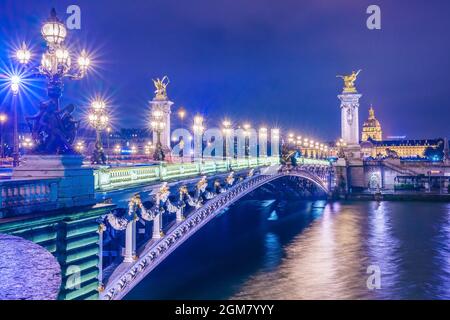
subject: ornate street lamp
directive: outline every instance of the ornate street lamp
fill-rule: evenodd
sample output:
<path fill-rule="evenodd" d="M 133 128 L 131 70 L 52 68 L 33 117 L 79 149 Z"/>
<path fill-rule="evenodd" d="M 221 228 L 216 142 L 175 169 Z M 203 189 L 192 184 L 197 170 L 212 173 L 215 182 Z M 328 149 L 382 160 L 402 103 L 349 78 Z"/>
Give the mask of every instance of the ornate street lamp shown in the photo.
<path fill-rule="evenodd" d="M 101 139 L 101 131 L 105 130 L 108 126 L 109 122 L 109 118 L 106 109 L 106 103 L 102 100 L 94 100 L 91 105 L 91 111 L 88 116 L 88 120 L 91 126 L 95 129 L 96 133 L 96 139 L 95 148 L 91 160 L 92 164 L 106 164 L 106 158 L 103 147 Z"/>
<path fill-rule="evenodd" d="M 233 129 L 230 127 L 232 126 L 231 121 L 225 119 L 222 123 L 223 127 L 222 131 L 224 135 L 223 144 L 223 158 L 225 161 L 231 152 L 232 154 L 231 149 L 231 142 L 232 144 L 231 137 Z"/>
<path fill-rule="evenodd" d="M 336 143 L 336 145 L 338 149 L 338 155 L 337 153 L 338 158 L 345 158 L 344 148 L 348 145 L 347 144 L 342 138 Z"/>
<path fill-rule="evenodd" d="M 161 133 L 164 129 L 165 127 L 165 123 L 163 120 L 163 115 L 162 111 L 156 110 L 155 109 L 152 113 L 152 117 L 151 126 L 154 132 L 156 132 L 157 136 L 157 140 L 155 150 L 153 157 L 154 161 L 164 161 L 165 159 L 165 155 L 164 151 L 162 147 L 161 138 Z"/>
<path fill-rule="evenodd" d="M 0 158 L 4 158 L 4 143 L 3 139 L 4 133 L 4 125 L 7 120 L 7 115 L 3 113 L 1 113 L 0 116 Z"/>
<path fill-rule="evenodd" d="M 13 167 L 17 167 L 19 164 L 19 146 L 18 123 L 18 119 L 17 100 L 17 96 L 19 92 L 21 82 L 21 78 L 17 75 L 13 75 L 10 79 L 10 88 L 13 95 L 12 101 L 13 107 L 12 105 L 14 121 L 13 140 Z"/>
<path fill-rule="evenodd" d="M 204 129 L 203 123 L 204 119 L 202 116 L 198 115 L 194 117 L 194 123 L 193 127 L 194 135 L 194 148 L 193 161 L 196 158 L 200 157 L 203 162 L 203 134 L 205 127 Z"/>
<path fill-rule="evenodd" d="M 247 158 L 249 157 L 250 139 L 250 132 L 251 126 L 249 123 L 245 123 L 243 126 L 244 132 L 244 137 L 245 141 L 244 146 L 245 157 Z"/>
<path fill-rule="evenodd" d="M 112 130 L 112 128 L 111 127 L 107 127 L 106 129 L 107 137 L 107 152 L 109 156 L 110 150 L 110 138 Z"/>
<path fill-rule="evenodd" d="M 182 128 L 184 125 L 184 120 L 186 116 L 186 112 L 187 113 L 184 107 L 180 107 L 177 113 L 181 123 Z"/>
<path fill-rule="evenodd" d="M 85 147 L 84 145 L 84 141 L 78 141 L 75 146 L 75 148 L 77 151 L 77 152 L 81 153 L 83 152 Z"/>
<path fill-rule="evenodd" d="M 47 82 L 47 90 L 50 101 L 44 102 L 45 107 L 41 107 L 41 111 L 36 115 L 29 118 L 34 122 L 32 126 L 33 138 L 37 147 L 35 151 L 40 154 L 56 154 L 73 153 L 75 152 L 72 146 L 73 138 L 76 133 L 76 126 L 72 125 L 68 126 L 63 123 L 64 120 L 71 119 L 71 114 L 73 111 L 73 107 L 68 107 L 60 110 L 60 100 L 63 90 L 63 79 L 66 78 L 78 80 L 83 78 L 88 70 L 91 63 L 90 59 L 84 49 L 77 58 L 75 63 L 72 62 L 72 55 L 65 45 L 67 30 L 63 22 L 57 18 L 55 9 L 51 9 L 50 17 L 42 24 L 41 34 L 46 43 L 47 47 L 41 58 L 39 66 L 30 66 L 31 59 L 33 55 L 24 42 L 16 52 L 14 57 L 25 69 L 29 69 L 30 73 L 34 73 L 45 78 Z M 56 119 L 60 123 L 55 123 L 43 125 L 38 121 L 43 117 Z M 11 90 L 17 92 L 20 85 L 11 83 Z M 45 136 L 54 136 L 56 139 L 46 139 Z M 55 114 L 64 114 L 62 117 Z M 57 140 L 57 145 L 53 142 Z M 59 128 L 67 128 L 62 130 Z"/>

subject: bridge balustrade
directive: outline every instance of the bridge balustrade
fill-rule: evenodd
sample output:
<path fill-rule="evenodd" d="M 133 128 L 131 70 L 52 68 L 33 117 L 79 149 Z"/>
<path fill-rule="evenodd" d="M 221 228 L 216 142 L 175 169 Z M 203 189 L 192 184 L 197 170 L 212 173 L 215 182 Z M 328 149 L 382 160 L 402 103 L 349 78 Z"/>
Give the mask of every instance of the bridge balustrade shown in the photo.
<path fill-rule="evenodd" d="M 52 209 L 57 207 L 58 193 L 58 185 L 59 179 L 41 179 L 37 180 L 26 179 L 22 180 L 8 180 L 0 182 L 0 218 L 2 218 L 13 214 L 24 214 L 29 213 L 38 208 Z"/>
<path fill-rule="evenodd" d="M 116 188 L 160 181 L 168 181 L 192 176 L 196 176 L 206 174 L 222 173 L 234 170 L 236 171 L 244 169 L 271 165 L 279 163 L 279 157 L 265 157 L 261 158 L 232 159 L 222 160 L 208 160 L 201 162 L 168 164 L 128 167 L 101 168 L 94 171 L 95 190 L 108 190 Z"/>

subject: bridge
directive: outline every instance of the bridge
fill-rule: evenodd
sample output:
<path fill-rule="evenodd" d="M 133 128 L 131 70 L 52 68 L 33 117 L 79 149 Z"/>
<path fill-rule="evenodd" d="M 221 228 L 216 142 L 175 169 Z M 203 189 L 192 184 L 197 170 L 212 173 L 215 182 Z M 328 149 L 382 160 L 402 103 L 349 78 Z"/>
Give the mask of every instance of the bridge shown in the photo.
<path fill-rule="evenodd" d="M 216 181 L 213 192 L 206 190 L 206 179 L 202 178 L 197 185 L 196 196 L 190 196 L 184 186 L 179 189 L 179 202 L 175 205 L 170 202 L 167 188 L 164 184 L 156 196 L 156 204 L 151 208 L 146 208 L 138 196 L 133 197 L 130 201 L 127 213 L 121 217 L 110 214 L 106 219 L 106 225 L 126 233 L 125 242 L 125 253 L 123 262 L 116 266 L 110 276 L 106 278 L 105 288 L 101 290 L 100 299 L 108 300 L 121 299 L 135 286 L 175 250 L 205 225 L 225 209 L 243 197 L 262 186 L 282 177 L 296 177 L 307 180 L 315 185 L 325 194 L 329 194 L 332 186 L 332 170 L 327 161 L 319 160 L 310 160 L 308 164 L 292 167 L 277 165 L 262 168 L 257 172 L 252 169 L 243 177 L 236 179 L 233 174 L 228 175 L 223 186 Z M 138 222 L 150 223 L 152 227 L 152 237 L 137 250 L 136 230 Z M 176 218 L 163 233 L 162 214 L 175 214 Z M 185 206 L 191 206 L 193 210 L 187 211 Z"/>
<path fill-rule="evenodd" d="M 108 300 L 121 299 L 173 251 L 197 231 L 226 208 L 246 195 L 262 186 L 282 177 L 296 177 L 305 181 L 327 195 L 334 187 L 334 170 L 328 161 L 314 158 L 300 158 L 297 166 L 281 165 L 279 156 L 229 159 L 215 159 L 185 163 L 164 163 L 140 166 L 125 166 L 115 167 L 103 166 L 84 168 L 93 179 L 92 187 L 95 191 L 88 201 L 75 206 L 66 200 L 74 186 L 66 187 L 67 179 L 59 177 L 33 179 L 17 178 L 0 182 L 0 232 L 17 236 L 33 241 L 54 255 L 61 266 L 62 282 L 59 299 L 101 299 Z M 78 188 L 73 195 L 83 193 Z"/>

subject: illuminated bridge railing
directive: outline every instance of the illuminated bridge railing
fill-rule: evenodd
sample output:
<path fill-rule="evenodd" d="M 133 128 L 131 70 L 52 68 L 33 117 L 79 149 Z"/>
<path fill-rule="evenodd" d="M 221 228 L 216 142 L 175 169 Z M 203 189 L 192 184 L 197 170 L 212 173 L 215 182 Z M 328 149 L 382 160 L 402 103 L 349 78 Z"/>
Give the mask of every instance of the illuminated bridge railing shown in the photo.
<path fill-rule="evenodd" d="M 279 164 L 279 157 L 263 157 L 259 158 L 240 159 L 218 160 L 207 160 L 203 162 L 170 164 L 127 167 L 105 168 L 94 170 L 95 189 L 99 191 L 104 190 L 108 190 L 155 182 L 181 179 L 206 174 L 211 174 L 228 172 L 234 170 L 240 170 L 262 166 L 267 166 Z"/>
<path fill-rule="evenodd" d="M 326 166 L 330 166 L 330 162 L 327 160 L 319 159 L 301 158 L 298 160 L 298 164 L 301 165 L 309 165 Z"/>

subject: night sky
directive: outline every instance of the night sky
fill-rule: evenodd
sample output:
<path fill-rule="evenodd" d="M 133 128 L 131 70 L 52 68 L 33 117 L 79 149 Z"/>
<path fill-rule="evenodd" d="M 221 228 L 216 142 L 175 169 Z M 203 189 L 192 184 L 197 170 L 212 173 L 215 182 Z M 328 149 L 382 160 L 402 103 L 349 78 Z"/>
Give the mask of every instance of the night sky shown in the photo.
<path fill-rule="evenodd" d="M 115 127 L 145 127 L 149 101 L 153 96 L 152 78 L 168 75 L 171 81 L 168 90 L 169 98 L 175 102 L 175 109 L 184 105 L 191 116 L 198 112 L 205 115 L 209 127 L 215 126 L 226 116 L 240 123 L 248 121 L 255 125 L 279 126 L 284 130 L 292 129 L 315 138 L 334 140 L 340 135 L 340 111 L 337 96 L 342 89 L 342 81 L 334 76 L 363 68 L 356 84 L 362 95 L 360 111 L 361 122 L 367 117 L 369 105 L 373 104 L 386 135 L 406 135 L 411 138 L 449 137 L 450 99 L 450 43 L 447 38 L 450 31 L 450 1 L 396 0 L 385 1 L 345 0 L 134 0 L 130 1 L 108 0 L 0 0 L 0 57 L 2 67 L 8 66 L 11 49 L 23 40 L 33 44 L 35 52 L 42 53 L 43 41 L 40 35 L 41 22 L 47 18 L 51 7 L 55 7 L 60 18 L 67 18 L 65 12 L 68 5 L 77 3 L 82 9 L 82 29 L 70 31 L 69 38 L 77 43 L 74 47 L 85 47 L 94 52 L 96 68 L 86 80 L 66 83 L 64 103 L 75 101 L 82 112 L 90 97 L 98 92 L 108 97 L 114 111 Z M 366 8 L 371 4 L 380 5 L 382 15 L 382 30 L 368 30 L 366 26 Z M 37 111 L 35 104 L 46 92 L 35 87 L 36 96 L 28 95 L 21 107 L 28 113 Z M 7 109 L 9 100 L 4 91 L 0 95 L 0 103 Z"/>

